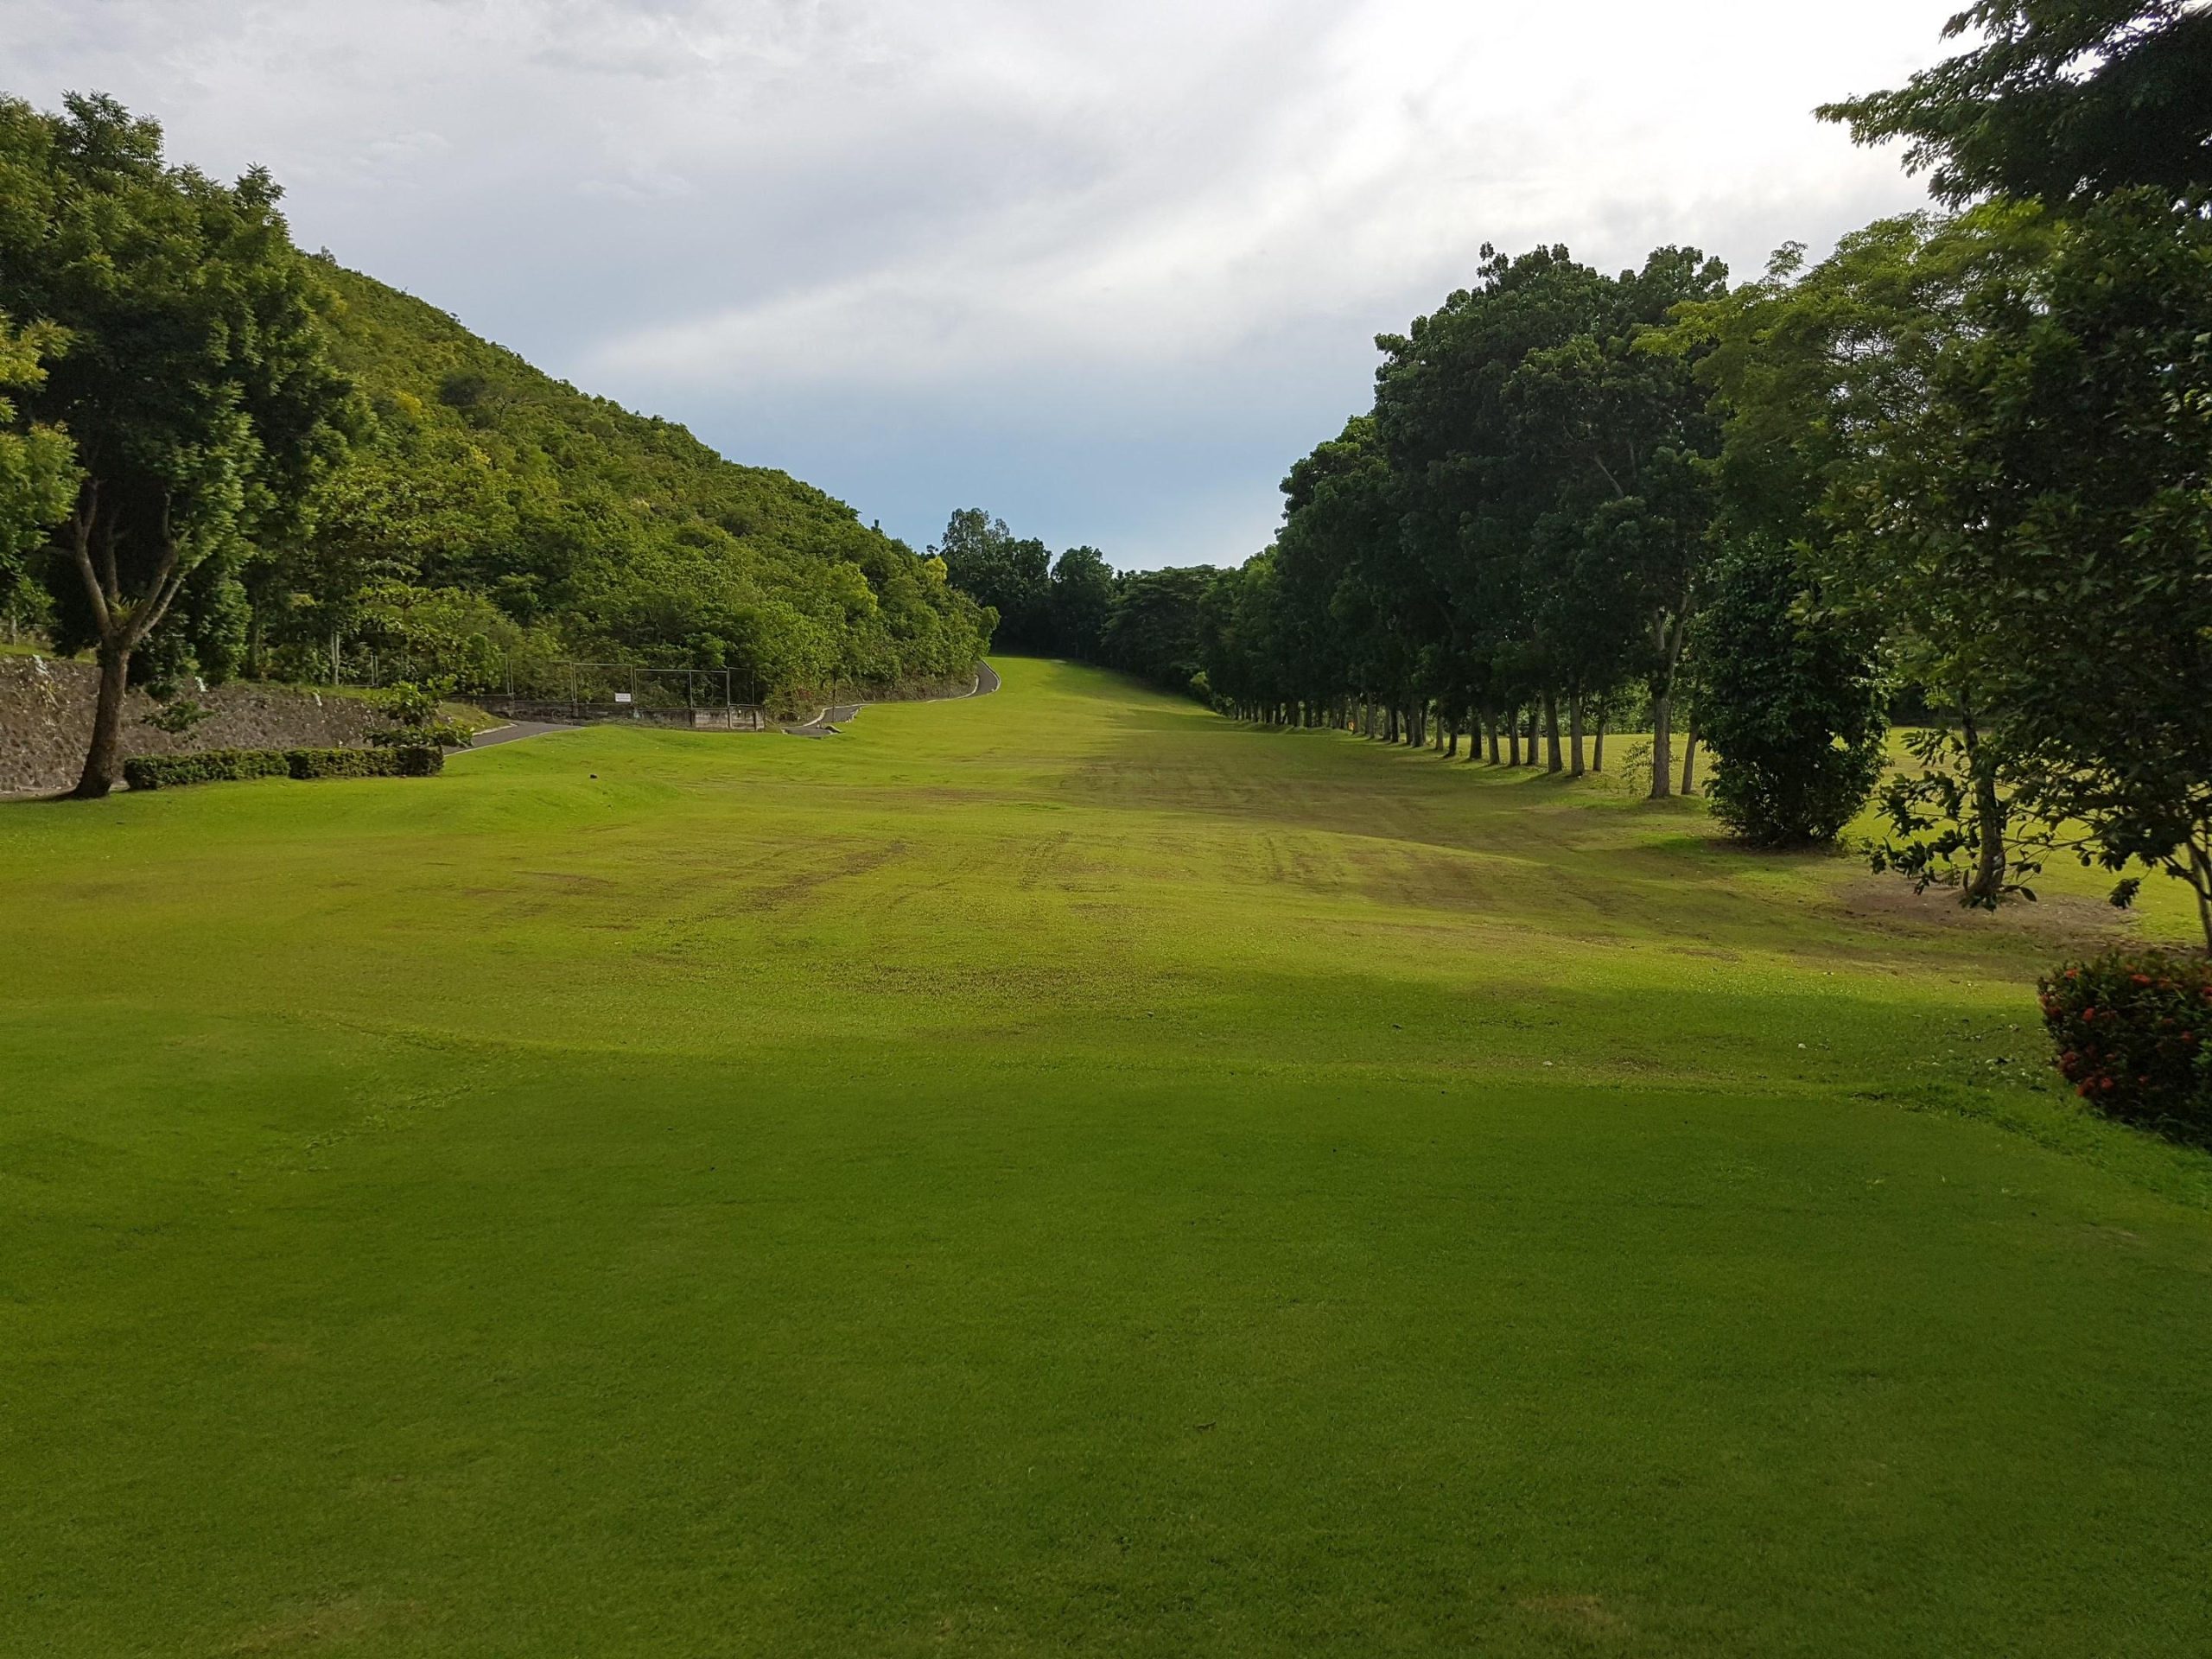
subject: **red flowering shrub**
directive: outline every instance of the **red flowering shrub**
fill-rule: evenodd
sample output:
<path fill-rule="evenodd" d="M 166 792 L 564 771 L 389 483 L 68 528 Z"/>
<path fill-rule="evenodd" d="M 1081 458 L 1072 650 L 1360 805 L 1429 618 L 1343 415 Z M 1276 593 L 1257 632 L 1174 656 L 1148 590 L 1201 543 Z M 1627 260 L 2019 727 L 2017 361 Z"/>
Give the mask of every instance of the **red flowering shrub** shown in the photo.
<path fill-rule="evenodd" d="M 2116 951 L 2065 969 L 2041 982 L 2042 1014 L 2057 1050 L 2054 1064 L 2082 1098 L 2102 1114 L 2196 1141 L 2212 1143 L 2212 957 L 2146 951 Z"/>

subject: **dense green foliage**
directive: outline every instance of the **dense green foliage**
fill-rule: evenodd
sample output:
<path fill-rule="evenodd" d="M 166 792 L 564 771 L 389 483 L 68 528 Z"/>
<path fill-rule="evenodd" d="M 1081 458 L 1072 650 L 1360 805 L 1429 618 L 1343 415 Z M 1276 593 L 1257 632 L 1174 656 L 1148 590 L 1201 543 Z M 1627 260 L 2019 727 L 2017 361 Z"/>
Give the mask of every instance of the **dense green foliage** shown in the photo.
<path fill-rule="evenodd" d="M 298 780 L 353 778 L 434 776 L 443 769 L 444 750 L 436 744 L 421 742 L 384 742 L 374 746 L 276 750 L 226 748 L 181 753 L 129 756 L 123 765 L 124 779 L 132 790 L 147 791 L 202 783 L 285 777 Z"/>
<path fill-rule="evenodd" d="M 1702 346 L 1669 335 L 1677 311 L 1723 295 L 1726 271 L 1693 249 L 1657 249 L 1640 269 L 1606 276 L 1554 245 L 1511 258 L 1486 249 L 1478 281 L 1399 335 L 1383 336 L 1375 408 L 1294 466 L 1285 482 L 1286 515 L 1274 547 L 1214 583 L 1199 623 L 1205 688 L 1225 709 L 1274 723 L 1357 725 L 1370 734 L 1456 748 L 1462 730 L 1487 735 L 1491 753 L 1536 762 L 1539 731 L 1551 771 L 1586 769 L 1585 734 L 1626 705 L 1649 711 L 1659 754 L 1669 757 L 1679 677 L 1719 534 L 1719 417 L 1697 376 Z M 1652 793 L 1671 792 L 1671 760 L 1651 768 Z"/>
<path fill-rule="evenodd" d="M 1885 768 L 1884 697 L 1863 631 L 1800 608 L 1807 584 L 1789 549 L 1755 539 L 1737 545 L 1716 562 L 1697 633 L 1697 671 L 1704 736 L 1717 766 L 1708 792 L 1716 817 L 1755 846 L 1789 846 L 1831 842 L 1857 813 Z"/>
<path fill-rule="evenodd" d="M 2151 1127 L 2179 1138 L 2212 1144 L 2212 963 L 2200 957 L 2131 950 L 2108 952 L 2067 968 L 2041 982 L 2044 1020 L 2056 1049 L 2056 1066 L 2081 1097 L 2103 1115 Z"/>
<path fill-rule="evenodd" d="M 1822 118 L 1847 123 L 1862 144 L 1905 139 L 1907 166 L 1929 172 L 1936 194 L 1956 206 L 1985 193 L 2065 201 L 2143 185 L 2179 196 L 2212 186 L 2212 14 L 2197 0 L 1978 0 L 1946 25 L 1947 39 L 1979 32 L 1977 47 L 1911 77 L 1906 86 L 1826 106 Z"/>
<path fill-rule="evenodd" d="M 739 686 L 766 698 L 845 685 L 946 678 L 967 672 L 988 641 L 985 618 L 925 559 L 861 522 L 850 508 L 781 473 L 728 463 L 677 425 L 639 416 L 553 380 L 427 305 L 359 275 L 326 265 L 321 273 L 339 300 L 331 321 L 333 358 L 371 397 L 378 427 L 325 494 L 316 538 L 256 574 L 251 603 L 272 665 L 293 674 L 326 668 L 331 629 L 360 649 L 374 648 L 415 676 L 450 675 L 464 690 L 502 686 L 511 668 L 518 688 L 531 689 L 560 657 L 732 671 Z"/>
<path fill-rule="evenodd" d="M 278 750 L 222 748 L 175 754 L 136 755 L 126 758 L 124 766 L 124 779 L 133 791 L 147 791 L 209 782 L 236 781 L 289 775 L 285 753 Z"/>
<path fill-rule="evenodd" d="M 49 323 L 15 331 L 0 313 L 0 608 L 11 629 L 48 614 L 50 601 L 42 589 L 29 580 L 24 560 L 45 544 L 50 528 L 67 512 L 78 486 L 74 448 L 67 435 L 52 426 L 22 418 L 10 392 L 41 387 L 47 375 L 41 361 L 67 346 L 67 335 Z"/>
<path fill-rule="evenodd" d="M 283 753 L 288 775 L 296 780 L 383 777 L 433 777 L 444 770 L 445 749 L 435 744 L 410 743 L 365 747 L 288 749 Z"/>

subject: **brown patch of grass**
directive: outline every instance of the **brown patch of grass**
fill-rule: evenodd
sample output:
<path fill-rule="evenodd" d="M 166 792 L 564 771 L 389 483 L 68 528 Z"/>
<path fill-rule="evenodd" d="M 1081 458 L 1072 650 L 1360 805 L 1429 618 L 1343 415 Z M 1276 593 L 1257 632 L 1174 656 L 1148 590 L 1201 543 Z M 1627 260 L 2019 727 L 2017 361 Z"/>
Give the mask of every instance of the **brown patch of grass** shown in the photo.
<path fill-rule="evenodd" d="M 279 1654 L 308 1651 L 329 1646 L 348 1645 L 368 1635 L 419 1618 L 423 1610 L 419 1603 L 375 1597 L 346 1596 L 322 1603 L 249 1630 L 231 1645 L 229 1651 L 239 1654 Z"/>
<path fill-rule="evenodd" d="M 1522 1611 L 1537 1615 L 1576 1633 L 1589 1636 L 1624 1637 L 1630 1632 L 1627 1621 L 1607 1607 L 1599 1597 L 1586 1595 L 1556 1595 L 1522 1599 L 1517 1605 Z"/>

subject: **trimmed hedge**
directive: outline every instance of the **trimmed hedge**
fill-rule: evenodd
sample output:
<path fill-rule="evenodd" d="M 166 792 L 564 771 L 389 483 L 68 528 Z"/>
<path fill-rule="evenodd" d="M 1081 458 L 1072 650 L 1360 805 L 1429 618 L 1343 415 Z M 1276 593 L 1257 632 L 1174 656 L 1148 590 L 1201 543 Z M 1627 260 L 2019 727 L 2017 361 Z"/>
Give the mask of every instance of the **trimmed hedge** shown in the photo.
<path fill-rule="evenodd" d="M 2040 982 L 2044 1021 L 2056 1047 L 2056 1066 L 2087 1103 L 2101 1114 L 2193 1141 L 2212 1142 L 2212 957 L 2139 950 L 2116 951 L 2068 967 Z"/>
<path fill-rule="evenodd" d="M 283 756 L 292 779 L 305 780 L 325 779 L 395 776 L 420 777 L 435 775 L 443 769 L 443 750 L 430 746 L 411 745 L 360 748 L 301 748 L 286 751 Z"/>
<path fill-rule="evenodd" d="M 136 756 L 126 759 L 124 769 L 125 781 L 132 790 L 148 790 L 215 781 L 231 781 L 287 775 L 286 756 L 277 751 L 230 748 L 175 754 Z"/>
<path fill-rule="evenodd" d="M 374 777 L 428 777 L 442 772 L 444 751 L 433 746 L 408 745 L 364 748 L 298 748 L 284 750 L 219 749 L 191 753 L 130 757 L 124 763 L 124 779 L 132 790 L 149 790 L 208 782 L 288 776 L 296 779 Z"/>

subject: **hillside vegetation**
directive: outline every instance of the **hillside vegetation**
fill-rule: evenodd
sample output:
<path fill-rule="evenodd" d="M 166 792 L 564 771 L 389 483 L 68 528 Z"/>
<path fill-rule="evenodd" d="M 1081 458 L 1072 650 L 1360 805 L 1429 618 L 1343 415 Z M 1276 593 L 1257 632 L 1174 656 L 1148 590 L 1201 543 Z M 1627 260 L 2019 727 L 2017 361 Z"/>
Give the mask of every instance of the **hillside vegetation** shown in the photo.
<path fill-rule="evenodd" d="M 825 742 L 588 728 L 454 757 L 442 779 L 235 785 L 0 811 L 0 959 L 38 966 L 0 981 L 0 1619 L 12 1651 L 41 1654 L 1134 1655 L 2201 1656 L 2212 1490 L 2212 1160 L 2083 1113 L 2043 1066 L 2032 976 L 2072 938 L 2192 926 L 2177 893 L 2128 923 L 2083 886 L 2027 912 L 1972 918 L 1828 855 L 1749 855 L 1718 839 L 1698 803 L 1639 804 L 1614 785 L 1465 766 L 1325 731 L 1261 733 L 1096 671 L 1014 660 L 996 697 L 874 709 Z"/>
<path fill-rule="evenodd" d="M 323 622 L 466 677 L 492 677 L 493 653 L 467 651 L 472 632 L 496 648 L 499 672 L 514 656 L 524 676 L 551 656 L 571 653 L 679 666 L 730 667 L 764 693 L 854 681 L 877 683 L 964 673 L 987 643 L 988 618 L 912 550 L 861 523 L 852 508 L 782 473 L 728 462 L 677 424 L 638 415 L 553 379 L 429 305 L 359 274 L 326 264 L 321 272 L 338 298 L 329 315 L 332 361 L 365 392 L 375 416 L 374 431 L 327 488 L 316 557 L 271 564 L 261 582 L 269 618 L 299 656 L 318 650 Z"/>

